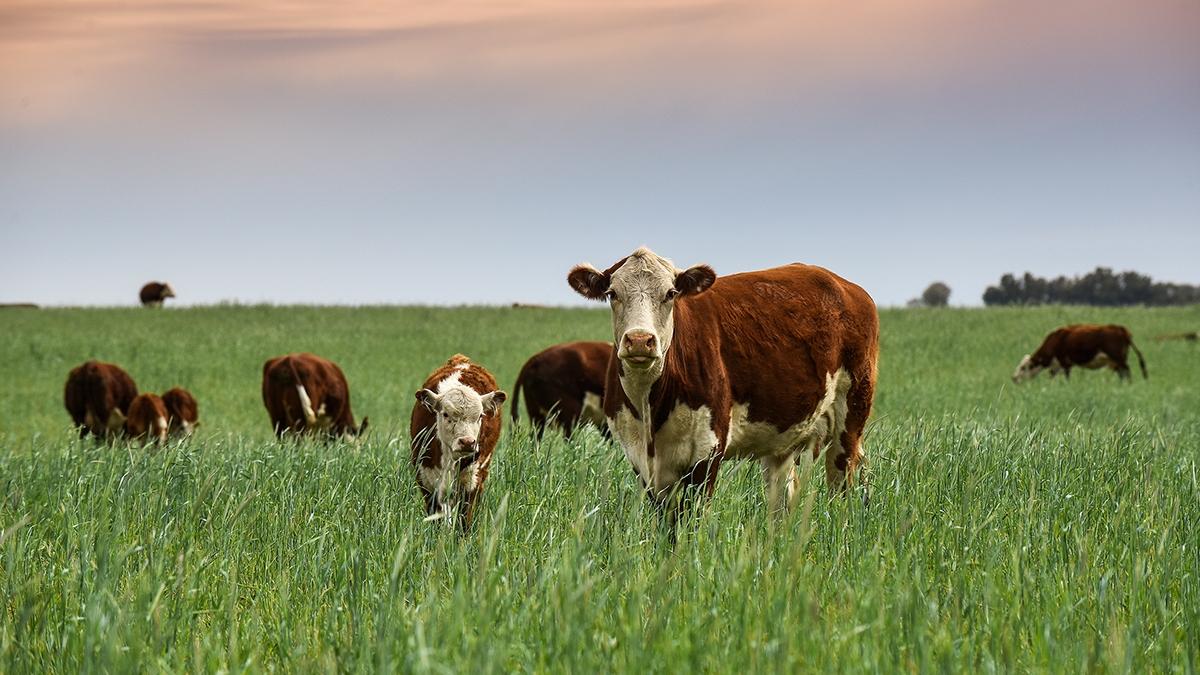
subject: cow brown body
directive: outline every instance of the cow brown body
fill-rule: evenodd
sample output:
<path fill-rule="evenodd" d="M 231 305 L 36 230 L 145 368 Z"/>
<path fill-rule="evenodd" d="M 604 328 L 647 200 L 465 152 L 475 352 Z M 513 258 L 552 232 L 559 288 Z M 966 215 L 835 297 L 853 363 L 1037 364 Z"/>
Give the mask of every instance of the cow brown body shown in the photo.
<path fill-rule="evenodd" d="M 361 427 L 356 427 L 351 407 L 349 387 L 343 372 L 335 363 L 310 353 L 296 353 L 273 358 L 265 362 L 263 369 L 262 393 L 264 402 L 276 435 L 281 438 L 286 434 L 322 433 L 332 438 L 356 436 L 365 431 L 369 420 L 364 417 Z"/>
<path fill-rule="evenodd" d="M 843 491 L 853 481 L 863 457 L 860 442 L 871 409 L 877 372 L 878 318 L 874 302 L 863 289 L 820 267 L 798 264 L 717 278 L 712 269 L 702 265 L 680 271 L 644 247 L 601 273 L 590 266 L 575 267 L 567 281 L 585 297 L 611 300 L 618 351 L 608 368 L 603 408 L 612 430 L 652 499 L 668 505 L 667 498 L 695 485 L 711 496 L 721 462 L 730 458 L 757 458 L 763 467 L 770 509 L 780 512 L 791 505 L 796 491 L 794 464 L 826 447 L 826 480 L 835 491 Z M 646 326 L 642 316 L 635 328 L 617 324 L 631 314 L 634 302 L 647 303 L 659 326 Z"/>
<path fill-rule="evenodd" d="M 64 403 L 82 438 L 89 434 L 99 438 L 111 437 L 121 431 L 124 418 L 138 393 L 134 380 L 118 365 L 91 360 L 84 363 L 70 371 L 64 389 Z"/>
<path fill-rule="evenodd" d="M 554 423 L 568 436 L 579 423 L 591 422 L 607 434 L 607 424 L 603 409 L 603 394 L 608 365 L 614 350 L 613 343 L 600 341 L 576 341 L 552 346 L 531 357 L 522 367 L 513 389 L 512 420 L 518 420 L 520 399 L 523 389 L 527 414 L 540 435 L 548 422 Z"/>
<path fill-rule="evenodd" d="M 1130 381 L 1131 376 L 1127 360 L 1128 353 L 1131 348 L 1136 352 L 1144 379 L 1148 376 L 1143 356 L 1134 344 L 1129 330 L 1121 325 L 1072 324 L 1058 329 L 1050 333 L 1036 351 L 1023 359 L 1012 379 L 1018 382 L 1034 377 L 1042 370 L 1049 370 L 1051 377 L 1060 372 L 1069 379 L 1071 368 L 1078 367 L 1090 369 L 1110 368 L 1115 371 L 1121 380 Z"/>
<path fill-rule="evenodd" d="M 153 443 L 166 443 L 169 434 L 168 412 L 162 398 L 152 393 L 141 393 L 130 404 L 124 423 L 124 434 L 134 440 L 144 444 Z"/>
<path fill-rule="evenodd" d="M 174 291 L 169 283 L 155 282 L 149 282 L 142 287 L 139 293 L 140 300 L 143 305 L 149 307 L 156 307 L 161 306 L 166 299 L 175 297 Z"/>
<path fill-rule="evenodd" d="M 499 398 L 495 408 L 483 412 L 478 428 L 475 447 L 466 450 L 449 448 L 437 432 L 438 412 L 422 402 L 421 390 L 412 411 L 410 424 L 412 459 L 418 486 L 423 496 L 428 516 L 432 518 L 444 518 L 457 521 L 464 530 L 469 529 L 473 520 L 476 505 L 488 476 L 494 451 L 501 434 L 502 420 L 500 405 L 505 399 L 491 372 L 460 354 L 454 356 L 432 373 L 425 382 L 422 390 L 444 395 L 459 387 L 468 388 L 480 396 L 492 395 Z"/>
<path fill-rule="evenodd" d="M 162 395 L 162 399 L 168 413 L 169 433 L 174 436 L 190 436 L 198 424 L 198 403 L 189 391 L 180 387 L 176 387 L 169 390 Z"/>

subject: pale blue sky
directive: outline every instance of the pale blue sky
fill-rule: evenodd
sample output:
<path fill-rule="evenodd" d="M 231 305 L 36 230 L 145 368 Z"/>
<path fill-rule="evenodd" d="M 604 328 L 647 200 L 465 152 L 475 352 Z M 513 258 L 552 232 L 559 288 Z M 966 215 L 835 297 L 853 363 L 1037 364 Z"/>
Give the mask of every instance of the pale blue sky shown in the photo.
<path fill-rule="evenodd" d="M 564 275 L 581 260 L 604 266 L 644 243 L 682 266 L 707 261 L 722 274 L 796 261 L 821 264 L 866 287 L 881 305 L 901 304 L 938 278 L 952 285 L 954 303 L 971 304 L 1003 273 L 1078 274 L 1099 265 L 1138 270 L 1163 280 L 1200 284 L 1200 4 L 1192 0 L 1020 2 L 878 1 L 851 3 L 554 2 L 343 4 L 176 3 L 16 2 L 0 10 L 0 302 L 130 304 L 146 279 L 169 280 L 185 304 L 231 299 L 288 303 L 577 303 Z"/>

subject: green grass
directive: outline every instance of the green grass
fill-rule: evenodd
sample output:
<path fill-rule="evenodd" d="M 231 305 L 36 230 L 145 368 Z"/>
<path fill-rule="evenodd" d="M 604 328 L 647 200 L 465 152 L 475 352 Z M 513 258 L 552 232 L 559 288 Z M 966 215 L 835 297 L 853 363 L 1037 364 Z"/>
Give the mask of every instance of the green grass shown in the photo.
<path fill-rule="evenodd" d="M 899 310 L 882 312 L 883 347 L 875 414 L 867 437 L 872 503 L 827 498 L 822 471 L 812 471 L 802 508 L 773 526 L 766 517 L 758 466 L 726 464 L 714 500 L 672 546 L 640 492 L 620 451 L 593 432 L 535 443 L 522 425 L 502 440 L 475 531 L 467 537 L 425 523 L 407 460 L 407 421 L 416 388 L 434 366 L 459 350 L 488 365 L 507 388 L 525 357 L 554 341 L 607 336 L 608 314 L 597 310 L 216 307 L 185 310 L 72 309 L 0 312 L 0 672 L 321 670 L 447 672 L 769 671 L 1196 672 L 1200 658 L 1200 489 L 1200 346 L 1150 340 L 1153 335 L 1197 328 L 1200 309 Z M 144 390 L 186 385 L 199 397 L 203 425 L 196 440 L 156 452 L 75 442 L 60 397 L 68 368 L 92 357 L 123 363 Z M 374 432 L 362 446 L 275 443 L 259 395 L 261 363 L 272 354 L 308 349 L 340 362 L 350 379 L 356 416 L 370 415 Z M 1021 356 L 1058 324 L 1094 320 L 1126 323 L 1146 355 L 1152 379 L 1121 386 L 1111 373 L 1080 372 L 1070 381 L 1041 379 L 1017 388 L 1007 379 Z"/>

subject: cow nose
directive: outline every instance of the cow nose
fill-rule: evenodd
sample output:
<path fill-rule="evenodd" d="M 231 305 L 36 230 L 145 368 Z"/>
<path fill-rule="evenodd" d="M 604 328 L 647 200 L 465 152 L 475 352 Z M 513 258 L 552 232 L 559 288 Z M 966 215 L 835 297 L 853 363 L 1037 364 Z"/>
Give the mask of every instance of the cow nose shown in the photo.
<path fill-rule="evenodd" d="M 462 450 L 472 448 L 476 445 L 476 438 L 469 436 L 465 436 L 457 439 L 456 444 L 457 442 L 458 449 Z"/>
<path fill-rule="evenodd" d="M 654 354 L 657 343 L 656 338 L 653 334 L 643 331 L 627 332 L 623 339 L 623 345 L 626 352 L 634 354 Z"/>

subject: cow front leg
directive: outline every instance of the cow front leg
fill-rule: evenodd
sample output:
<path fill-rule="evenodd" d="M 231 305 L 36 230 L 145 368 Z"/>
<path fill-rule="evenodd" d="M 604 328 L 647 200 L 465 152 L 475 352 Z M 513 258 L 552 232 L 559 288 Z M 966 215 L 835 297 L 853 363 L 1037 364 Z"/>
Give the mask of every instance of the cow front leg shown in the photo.
<path fill-rule="evenodd" d="M 794 501 L 797 491 L 795 465 L 796 453 L 765 457 L 761 461 L 765 486 L 765 494 L 769 513 L 779 516 L 785 515 L 790 509 Z"/>

